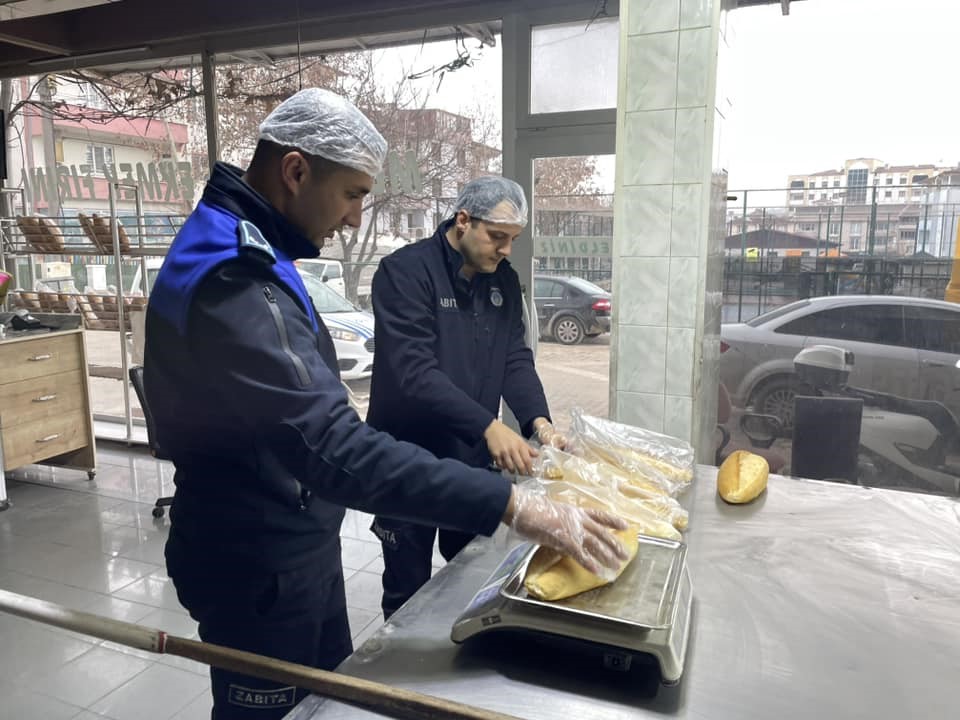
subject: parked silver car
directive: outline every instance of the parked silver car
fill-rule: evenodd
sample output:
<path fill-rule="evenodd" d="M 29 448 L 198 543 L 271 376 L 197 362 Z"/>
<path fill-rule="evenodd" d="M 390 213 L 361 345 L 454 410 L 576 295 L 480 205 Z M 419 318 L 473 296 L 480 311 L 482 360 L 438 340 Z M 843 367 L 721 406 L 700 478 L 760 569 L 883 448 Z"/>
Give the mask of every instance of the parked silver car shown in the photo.
<path fill-rule="evenodd" d="M 956 415 L 960 415 L 960 305 L 921 298 L 889 296 L 832 296 L 794 302 L 741 324 L 723 324 L 721 331 L 720 379 L 726 386 L 736 407 L 752 406 L 759 412 L 779 416 L 787 428 L 792 425 L 793 399 L 799 388 L 792 360 L 802 348 L 819 344 L 835 345 L 854 352 L 855 364 L 848 381 L 850 385 L 894 394 L 908 398 L 941 401 Z"/>

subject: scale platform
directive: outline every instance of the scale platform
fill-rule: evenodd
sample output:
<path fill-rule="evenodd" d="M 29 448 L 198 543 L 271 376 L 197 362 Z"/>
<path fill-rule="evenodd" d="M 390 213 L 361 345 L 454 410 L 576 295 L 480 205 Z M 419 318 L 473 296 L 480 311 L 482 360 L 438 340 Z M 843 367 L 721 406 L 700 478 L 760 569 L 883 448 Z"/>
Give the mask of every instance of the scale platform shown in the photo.
<path fill-rule="evenodd" d="M 686 545 L 678 542 L 641 535 L 638 555 L 615 583 L 561 601 L 547 602 L 528 596 L 523 586 L 526 569 L 538 546 L 525 543 L 512 549 L 453 625 L 450 638 L 458 644 L 480 634 L 496 631 L 529 631 L 597 647 L 605 669 L 627 672 L 638 655 L 651 657 L 658 663 L 663 684 L 676 684 L 682 676 L 688 641 L 692 602 L 692 585 L 685 562 Z"/>

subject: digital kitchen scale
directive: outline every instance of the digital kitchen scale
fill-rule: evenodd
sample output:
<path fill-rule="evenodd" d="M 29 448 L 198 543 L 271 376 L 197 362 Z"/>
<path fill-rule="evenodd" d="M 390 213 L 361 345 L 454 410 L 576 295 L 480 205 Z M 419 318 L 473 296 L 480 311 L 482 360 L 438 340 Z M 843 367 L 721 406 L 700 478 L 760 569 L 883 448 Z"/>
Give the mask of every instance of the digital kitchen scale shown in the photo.
<path fill-rule="evenodd" d="M 512 549 L 453 625 L 450 638 L 458 644 L 478 635 L 495 631 L 530 631 L 595 646 L 605 669 L 627 672 L 638 655 L 651 656 L 658 664 L 663 684 L 676 684 L 682 675 L 688 641 L 692 602 L 692 585 L 685 562 L 686 545 L 680 542 L 641 536 L 638 554 L 615 583 L 561 601 L 547 602 L 528 596 L 523 586 L 526 569 L 537 547 L 526 542 Z"/>

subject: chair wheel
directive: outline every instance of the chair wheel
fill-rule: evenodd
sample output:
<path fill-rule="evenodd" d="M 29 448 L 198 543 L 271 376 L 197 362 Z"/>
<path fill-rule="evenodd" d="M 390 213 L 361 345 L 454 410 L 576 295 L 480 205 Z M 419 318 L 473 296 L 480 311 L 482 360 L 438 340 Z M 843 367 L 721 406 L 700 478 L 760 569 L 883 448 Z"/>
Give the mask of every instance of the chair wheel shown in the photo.
<path fill-rule="evenodd" d="M 164 514 L 164 507 L 154 507 L 152 510 L 152 516 L 158 519 L 163 518 Z"/>
<path fill-rule="evenodd" d="M 94 480 L 97 473 L 96 469 L 92 469 L 87 471 L 88 478 L 89 482 Z"/>

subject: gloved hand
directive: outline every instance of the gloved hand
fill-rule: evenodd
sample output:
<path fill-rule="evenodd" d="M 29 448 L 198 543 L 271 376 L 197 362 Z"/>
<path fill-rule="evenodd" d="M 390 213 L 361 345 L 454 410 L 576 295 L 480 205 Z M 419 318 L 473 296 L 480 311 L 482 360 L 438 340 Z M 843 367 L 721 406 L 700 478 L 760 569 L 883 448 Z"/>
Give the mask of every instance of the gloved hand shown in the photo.
<path fill-rule="evenodd" d="M 612 533 L 610 529 L 623 530 L 628 524 L 619 517 L 600 510 L 585 509 L 554 501 L 544 494 L 526 485 L 515 485 L 513 490 L 504 521 L 516 532 L 523 537 L 572 558 L 589 571 L 606 580 L 612 580 L 620 566 L 629 556 L 627 551 Z"/>
<path fill-rule="evenodd" d="M 522 437 L 501 422 L 495 419 L 487 428 L 484 433 L 484 438 L 491 456 L 498 467 L 509 472 L 524 475 L 531 475 L 533 466 L 533 459 L 538 456 L 537 451 L 528 445 Z"/>
<path fill-rule="evenodd" d="M 566 437 L 555 429 L 552 423 L 544 418 L 539 422 L 535 424 L 535 436 L 541 445 L 553 447 L 562 450 L 566 449 L 569 443 Z"/>

